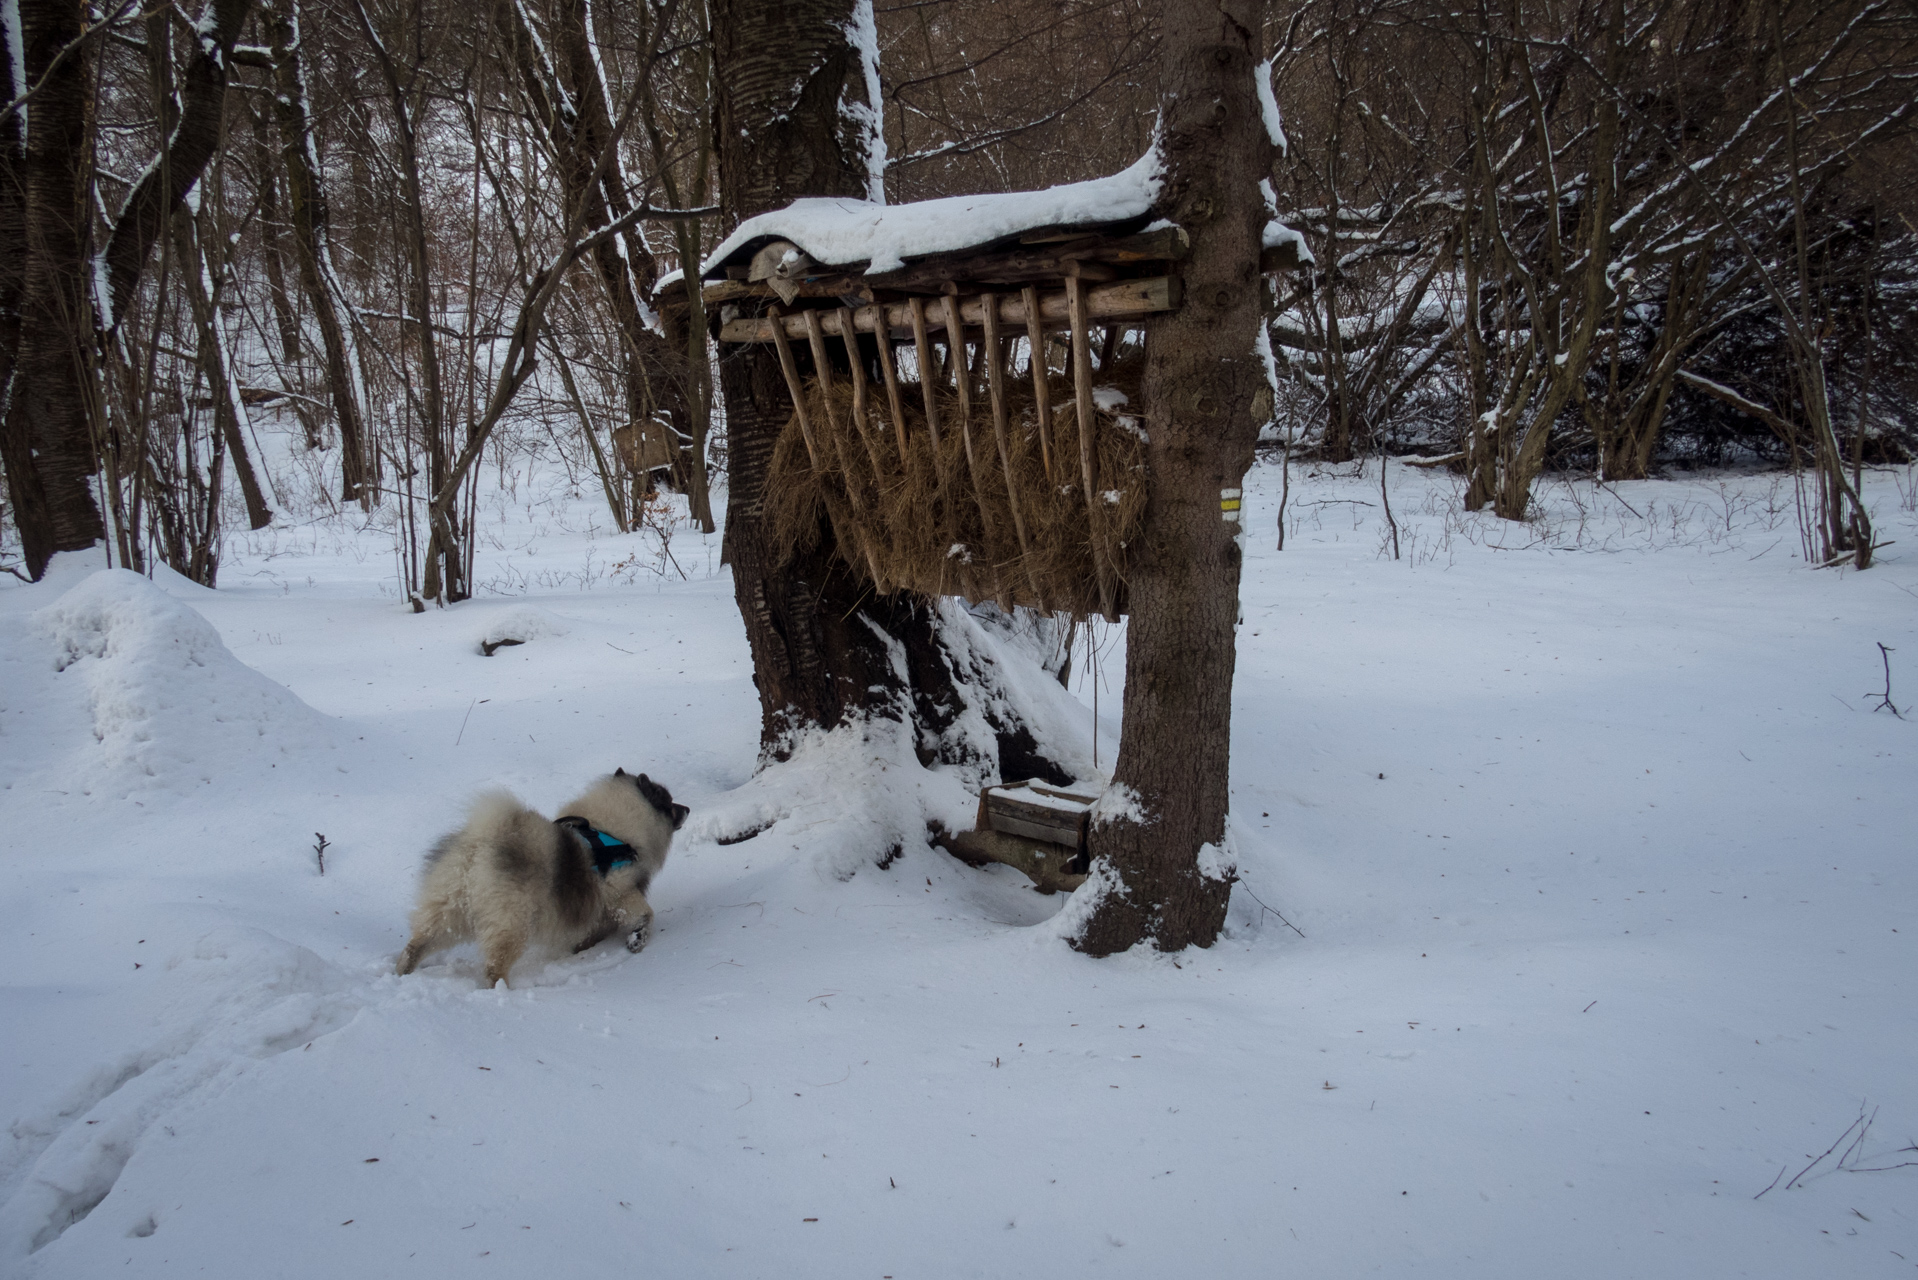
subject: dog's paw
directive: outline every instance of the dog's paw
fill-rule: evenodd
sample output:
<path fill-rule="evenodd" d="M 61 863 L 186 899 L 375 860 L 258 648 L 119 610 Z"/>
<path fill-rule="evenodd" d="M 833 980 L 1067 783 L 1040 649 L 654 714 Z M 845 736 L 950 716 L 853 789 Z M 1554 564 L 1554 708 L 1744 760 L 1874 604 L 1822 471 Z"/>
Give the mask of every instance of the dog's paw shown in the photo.
<path fill-rule="evenodd" d="M 628 934 L 625 940 L 626 949 L 632 953 L 639 953 L 649 940 L 650 924 L 643 924 Z"/>

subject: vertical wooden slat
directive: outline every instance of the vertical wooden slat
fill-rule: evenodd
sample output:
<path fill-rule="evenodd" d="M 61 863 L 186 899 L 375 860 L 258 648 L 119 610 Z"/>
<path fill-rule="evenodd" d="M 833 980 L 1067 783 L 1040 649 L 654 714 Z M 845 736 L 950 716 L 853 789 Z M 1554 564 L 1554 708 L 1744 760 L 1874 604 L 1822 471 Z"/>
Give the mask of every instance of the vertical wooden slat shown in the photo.
<path fill-rule="evenodd" d="M 986 364 L 995 438 L 1005 480 L 1008 502 L 1028 584 L 1038 608 L 1045 612 L 1046 605 L 1030 549 L 1009 449 L 1006 398 L 1005 346 L 999 328 L 999 299 L 988 291 L 983 295 L 984 313 L 983 353 Z"/>
<path fill-rule="evenodd" d="M 833 377 L 825 345 L 825 337 L 819 310 L 807 309 L 804 314 L 808 338 L 828 412 L 826 427 L 832 453 L 840 470 L 843 491 L 852 514 L 853 533 L 866 559 L 876 590 L 887 590 L 887 584 L 865 523 L 865 514 L 856 477 L 848 464 L 847 453 L 851 446 L 845 438 L 847 433 L 840 430 L 836 413 L 832 410 Z M 842 332 L 851 332 L 849 312 L 842 308 L 847 323 Z M 854 366 L 857 379 L 857 362 L 855 357 Z"/>
<path fill-rule="evenodd" d="M 813 309 L 806 309 L 804 315 L 808 340 L 815 364 L 817 380 L 823 392 L 827 408 L 829 428 L 834 425 L 831 396 L 834 388 L 833 377 L 825 346 L 823 333 L 819 321 L 819 312 Z"/>
<path fill-rule="evenodd" d="M 994 522 L 991 507 L 986 498 L 970 425 L 970 402 L 971 370 L 960 300 L 954 293 L 944 297 L 944 317 L 949 357 L 959 404 L 961 432 L 968 473 L 981 519 L 984 538 L 990 543 L 994 535 Z M 1012 608 L 1010 598 L 1001 581 L 997 564 L 986 565 L 991 575 L 994 595 L 1003 610 L 1009 613 Z"/>
<path fill-rule="evenodd" d="M 1083 280 L 1073 275 L 1066 280 L 1083 482 L 1088 508 L 1089 530 L 1102 613 L 1108 620 L 1116 621 L 1110 570 L 1102 553 L 1099 533 L 1104 523 L 1104 515 L 1096 485 L 1092 434 L 1096 418 L 1092 394 L 1089 329 Z"/>
<path fill-rule="evenodd" d="M 855 424 L 863 438 L 866 430 L 865 421 L 868 387 L 865 368 L 859 352 L 856 324 L 851 307 L 841 306 L 837 313 L 842 340 L 848 357 L 853 385 L 853 409 Z"/>
<path fill-rule="evenodd" d="M 944 297 L 944 318 L 948 349 L 963 428 L 966 432 L 967 445 L 970 450 L 969 422 L 971 377 L 968 345 L 965 336 L 960 300 L 955 294 Z"/>
<path fill-rule="evenodd" d="M 876 314 L 875 332 L 880 366 L 886 389 L 890 414 L 895 427 L 901 468 L 906 468 L 908 457 L 908 443 L 901 394 L 892 357 L 890 336 L 884 305 L 874 307 Z"/>
<path fill-rule="evenodd" d="M 928 335 L 924 299 L 916 296 L 909 299 L 908 303 L 914 336 L 924 408 L 936 463 L 943 482 L 943 467 L 931 356 L 931 346 Z"/>
<path fill-rule="evenodd" d="M 782 325 L 778 323 L 783 313 L 777 305 L 768 308 L 769 315 L 774 319 L 775 341 L 782 369 L 802 432 L 810 463 L 816 472 L 819 468 L 819 461 L 812 428 L 795 361 Z"/>
<path fill-rule="evenodd" d="M 1052 417 L 1048 371 L 1046 357 L 1046 342 L 1040 319 L 1040 296 L 1036 286 L 1028 285 L 1021 290 L 1026 314 L 1031 368 L 1043 469 L 1049 483 L 1053 480 L 1050 432 Z"/>

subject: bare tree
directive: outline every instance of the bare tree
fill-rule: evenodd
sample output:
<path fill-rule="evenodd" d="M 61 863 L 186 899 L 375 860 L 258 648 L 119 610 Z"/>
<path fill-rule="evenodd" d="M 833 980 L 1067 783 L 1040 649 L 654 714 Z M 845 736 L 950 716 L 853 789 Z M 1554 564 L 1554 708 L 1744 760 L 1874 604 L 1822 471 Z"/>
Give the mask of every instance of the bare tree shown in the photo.
<path fill-rule="evenodd" d="M 1251 407 L 1265 386 L 1265 371 L 1254 355 L 1263 314 L 1257 283 L 1266 213 L 1260 186 L 1275 156 L 1255 92 L 1257 6 L 1247 0 L 1168 0 L 1161 51 L 1161 126 L 1167 173 L 1159 207 L 1191 237 L 1190 255 L 1177 265 L 1184 301 L 1178 311 L 1149 324 L 1145 386 L 1147 515 L 1128 574 L 1130 607 L 1124 720 L 1113 789 L 1095 815 L 1087 843 L 1109 880 L 1072 945 L 1091 954 L 1108 955 L 1149 939 L 1162 951 L 1211 945 L 1223 924 L 1230 891 L 1226 859 L 1231 698 L 1242 552 L 1237 498 L 1262 423 Z"/>

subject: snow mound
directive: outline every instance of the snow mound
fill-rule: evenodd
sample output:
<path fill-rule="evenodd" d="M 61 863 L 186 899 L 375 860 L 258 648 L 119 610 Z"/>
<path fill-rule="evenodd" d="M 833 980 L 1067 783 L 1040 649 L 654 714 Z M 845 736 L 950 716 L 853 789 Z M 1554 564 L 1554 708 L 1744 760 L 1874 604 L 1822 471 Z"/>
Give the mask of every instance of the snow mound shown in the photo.
<path fill-rule="evenodd" d="M 896 721 L 875 718 L 825 731 L 812 728 L 787 740 L 788 758 L 767 767 L 710 811 L 693 815 L 681 836 L 689 842 L 736 842 L 745 837 L 774 844 L 803 832 L 803 840 L 787 841 L 810 857 L 818 874 L 842 881 L 850 879 L 861 867 L 890 861 L 901 853 L 929 850 L 928 823 L 935 820 L 949 829 L 971 828 L 977 798 L 961 770 L 920 765 L 915 755 L 910 728 Z"/>
<path fill-rule="evenodd" d="M 488 612 L 476 641 L 483 651 L 490 647 L 522 643 L 539 638 L 566 636 L 571 627 L 556 615 L 533 606 L 518 605 Z"/>
<path fill-rule="evenodd" d="M 33 615 L 34 626 L 53 648 L 52 679 L 84 686 L 92 741 L 81 746 L 80 786 L 85 792 L 187 791 L 221 778 L 257 774 L 311 752 L 336 750 L 340 731 L 290 691 L 236 659 L 204 617 L 134 572 L 116 569 L 97 572 Z"/>

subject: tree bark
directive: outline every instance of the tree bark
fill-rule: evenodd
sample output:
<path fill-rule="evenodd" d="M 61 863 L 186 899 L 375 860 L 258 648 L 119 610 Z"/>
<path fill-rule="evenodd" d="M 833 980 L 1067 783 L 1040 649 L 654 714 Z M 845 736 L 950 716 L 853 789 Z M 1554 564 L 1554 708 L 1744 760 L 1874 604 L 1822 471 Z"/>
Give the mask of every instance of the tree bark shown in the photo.
<path fill-rule="evenodd" d="M 162 120 L 167 134 L 162 150 L 125 200 L 102 252 L 108 286 L 107 313 L 101 317 L 102 328 L 112 330 L 128 305 L 153 246 L 165 231 L 174 210 L 195 185 L 221 144 L 227 77 L 233 45 L 252 8 L 252 0 L 212 0 L 207 9 L 212 24 L 200 27 L 199 45 L 188 62 L 181 80 L 177 120 Z"/>
<path fill-rule="evenodd" d="M 241 488 L 251 530 L 267 527 L 272 517 L 246 445 L 246 416 L 225 335 L 219 324 L 218 295 L 226 274 L 224 264 L 212 258 L 206 236 L 187 210 L 180 209 L 173 218 L 174 243 L 190 314 L 199 338 L 198 359 L 212 398 L 215 427 L 225 444 Z M 209 517 L 217 522 L 217 509 Z"/>
<path fill-rule="evenodd" d="M 585 0 L 558 0 L 551 24 L 556 60 L 549 59 L 520 0 L 503 0 L 495 9 L 496 29 L 514 63 L 523 90 L 554 154 L 568 217 L 585 206 L 585 232 L 594 232 L 632 211 L 629 181 L 617 157 L 602 175 L 597 163 L 613 127 L 610 92 L 595 54 Z M 628 419 L 636 424 L 662 413 L 677 424 L 689 421 L 684 359 L 676 344 L 647 326 L 641 298 L 657 274 L 654 259 L 638 236 L 631 232 L 596 244 L 590 258 L 619 333 L 622 382 Z"/>
<path fill-rule="evenodd" d="M 329 211 L 319 173 L 308 110 L 297 0 L 266 0 L 262 7 L 263 30 L 271 43 L 275 74 L 274 108 L 281 144 L 280 152 L 301 284 L 311 305 L 324 349 L 328 386 L 340 434 L 342 501 L 371 499 L 365 491 L 369 481 L 357 352 L 350 329 L 342 326 L 337 305 L 343 296 L 333 268 L 329 240 Z"/>
<path fill-rule="evenodd" d="M 1070 779 L 1035 750 L 1032 736 L 1002 698 L 979 696 L 995 683 L 994 673 L 961 659 L 946 639 L 946 606 L 909 592 L 880 593 L 836 554 L 830 533 L 818 540 L 819 550 L 792 558 L 772 538 L 762 516 L 767 474 L 774 443 L 793 410 L 786 384 L 770 344 L 738 344 L 725 352 L 720 368 L 729 443 L 728 539 L 737 601 L 747 632 L 762 709 L 762 754 L 767 760 L 785 757 L 796 733 L 812 727 L 832 728 L 870 715 L 912 722 L 920 761 L 975 762 L 980 747 L 950 733 L 968 704 L 978 700 L 995 734 L 999 776 Z M 858 123 L 840 112 L 841 96 L 863 94 L 863 69 L 846 36 L 854 0 L 719 0 L 713 12 L 721 206 L 730 223 L 805 196 L 867 196 L 866 147 Z"/>
<path fill-rule="evenodd" d="M 431 525 L 422 579 L 422 594 L 441 603 L 458 602 L 470 594 L 464 576 L 465 556 L 455 506 L 438 498 L 448 488 L 452 464 L 432 297 L 432 255 L 428 233 L 416 127 L 422 96 L 419 83 L 424 70 L 416 63 L 404 82 L 395 58 L 375 28 L 362 0 L 352 0 L 352 10 L 381 74 L 393 116 L 401 182 L 400 227 L 407 265 L 406 299 L 415 338 L 419 344 L 421 431 L 427 453 L 429 488 L 435 497 L 429 507 Z"/>
<path fill-rule="evenodd" d="M 900 691 L 881 636 L 874 635 L 863 618 L 884 612 L 892 622 L 919 622 L 920 602 L 870 600 L 868 587 L 834 552 L 829 537 L 812 553 L 783 564 L 786 548 L 774 542 L 761 517 L 767 472 L 774 444 L 792 411 L 789 393 L 770 347 L 745 343 L 722 356 L 721 385 L 727 411 L 730 484 L 727 527 L 736 597 L 746 627 L 762 709 L 762 747 L 781 756 L 791 733 L 812 726 L 832 727 L 863 710 L 896 714 Z M 840 134 L 837 104 L 856 60 L 843 31 L 854 8 L 850 0 L 719 0 L 714 11 L 721 205 L 730 224 L 803 196 L 864 196 L 864 158 L 850 153 Z"/>
<path fill-rule="evenodd" d="M 0 122 L 0 419 L 5 415 L 7 391 L 11 383 L 20 338 L 20 310 L 25 274 L 23 166 L 26 158 L 25 122 L 22 113 L 16 111 Z M 0 20 L 0 91 L 10 103 L 27 88 L 17 83 L 14 71 L 19 33 L 13 24 Z M 7 455 L 0 454 L 0 465 L 7 463 Z"/>
<path fill-rule="evenodd" d="M 32 85 L 47 80 L 29 107 L 21 179 L 21 241 L 2 250 L 24 258 L 20 308 L 20 338 L 3 433 L 10 494 L 29 574 L 37 580 L 55 552 L 89 548 L 106 533 L 90 484 L 96 459 L 87 407 L 87 373 L 95 328 L 86 286 L 91 96 L 94 54 L 90 43 L 47 74 L 56 57 L 82 34 L 86 6 L 78 0 L 19 0 L 26 79 Z"/>
<path fill-rule="evenodd" d="M 1093 955 L 1107 955 L 1148 940 L 1165 951 L 1212 944 L 1224 921 L 1231 881 L 1201 868 L 1201 847 L 1211 845 L 1223 856 L 1228 803 L 1231 702 L 1242 553 L 1236 494 L 1251 463 L 1259 424 L 1251 408 L 1265 376 L 1253 349 L 1262 319 L 1258 266 L 1265 215 L 1258 185 L 1274 158 L 1253 88 L 1259 7 L 1250 0 L 1168 0 L 1163 19 L 1161 123 L 1167 171 L 1159 210 L 1188 231 L 1192 252 L 1180 265 L 1182 309 L 1149 324 L 1145 381 L 1147 507 L 1128 578 L 1130 608 L 1123 727 L 1112 792 L 1096 812 L 1088 843 L 1107 884 L 1072 946 Z"/>

